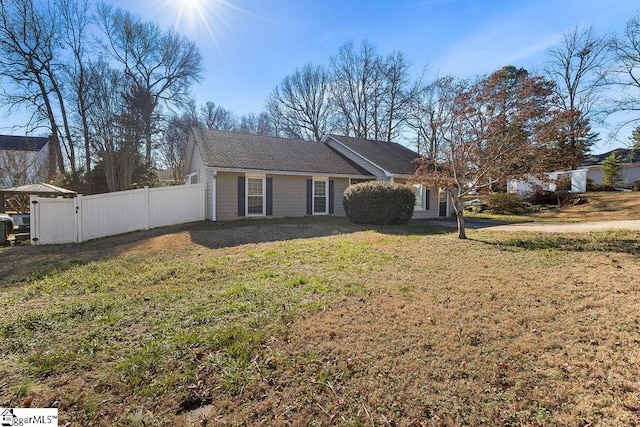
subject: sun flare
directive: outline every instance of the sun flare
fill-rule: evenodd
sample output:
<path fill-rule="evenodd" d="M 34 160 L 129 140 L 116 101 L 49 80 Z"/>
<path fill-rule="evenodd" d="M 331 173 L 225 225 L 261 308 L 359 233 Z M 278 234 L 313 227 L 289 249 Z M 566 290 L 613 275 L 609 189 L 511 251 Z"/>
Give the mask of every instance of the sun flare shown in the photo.
<path fill-rule="evenodd" d="M 244 15 L 254 18 L 259 18 L 252 13 L 239 7 L 230 0 L 161 0 L 162 13 L 166 13 L 171 21 L 173 19 L 173 28 L 180 33 L 185 35 L 195 40 L 199 40 L 202 42 L 204 38 L 209 39 L 221 54 L 220 38 L 224 36 L 226 31 L 232 30 L 233 26 L 230 22 L 238 13 Z"/>
<path fill-rule="evenodd" d="M 216 45 L 218 39 L 213 29 L 213 24 L 220 20 L 220 7 L 224 6 L 225 2 L 220 0 L 166 0 L 167 9 L 175 13 L 174 28 L 182 32 L 183 31 L 190 33 L 197 33 L 204 30 Z"/>

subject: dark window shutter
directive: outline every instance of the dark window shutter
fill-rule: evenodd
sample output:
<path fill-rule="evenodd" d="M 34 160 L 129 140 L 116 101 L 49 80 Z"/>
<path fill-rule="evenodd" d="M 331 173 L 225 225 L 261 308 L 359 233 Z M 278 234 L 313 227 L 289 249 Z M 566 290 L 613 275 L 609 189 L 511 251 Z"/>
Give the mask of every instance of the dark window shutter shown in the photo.
<path fill-rule="evenodd" d="M 245 177 L 243 176 L 239 176 L 238 179 L 238 216 L 245 216 Z"/>
<path fill-rule="evenodd" d="M 307 215 L 311 215 L 313 212 L 313 182 L 310 178 L 307 181 Z"/>
<path fill-rule="evenodd" d="M 329 203 L 329 214 L 334 214 L 334 182 L 333 180 L 329 180 L 329 187 L 328 191 Z"/>
<path fill-rule="evenodd" d="M 430 191 L 429 189 L 425 189 L 424 196 L 424 202 L 423 202 L 425 211 L 430 209 Z"/>
<path fill-rule="evenodd" d="M 273 214 L 273 178 L 266 178 L 266 215 L 268 216 L 272 216 Z"/>

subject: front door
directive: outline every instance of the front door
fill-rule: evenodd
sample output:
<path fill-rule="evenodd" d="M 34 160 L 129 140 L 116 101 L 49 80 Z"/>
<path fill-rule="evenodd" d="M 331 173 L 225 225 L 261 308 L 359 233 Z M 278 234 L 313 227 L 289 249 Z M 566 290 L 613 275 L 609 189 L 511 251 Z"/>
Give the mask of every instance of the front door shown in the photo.
<path fill-rule="evenodd" d="M 447 208 L 448 200 L 447 193 L 444 191 L 439 191 L 439 216 L 442 217 L 446 217 L 448 209 Z"/>

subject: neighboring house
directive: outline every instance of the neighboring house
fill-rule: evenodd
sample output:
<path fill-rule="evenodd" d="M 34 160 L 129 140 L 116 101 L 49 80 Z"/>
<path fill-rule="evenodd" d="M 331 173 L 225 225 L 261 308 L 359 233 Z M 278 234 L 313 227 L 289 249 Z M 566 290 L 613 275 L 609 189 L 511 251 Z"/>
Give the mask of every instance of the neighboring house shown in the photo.
<path fill-rule="evenodd" d="M 166 186 L 181 185 L 185 183 L 183 179 L 176 180 L 176 175 L 173 169 L 169 169 L 159 170 L 156 171 L 158 179 L 159 185 L 162 187 Z"/>
<path fill-rule="evenodd" d="M 246 217 L 296 217 L 308 215 L 345 215 L 342 200 L 343 191 L 353 183 L 371 180 L 378 180 L 401 183 L 407 182 L 417 166 L 413 161 L 418 157 L 416 153 L 398 144 L 329 135 L 319 142 L 201 129 L 192 129 L 187 148 L 185 168 L 187 172 L 186 183 L 206 182 L 206 218 L 213 220 L 230 220 Z M 448 214 L 447 198 L 443 197 L 443 208 L 441 213 L 438 192 L 426 190 L 420 186 L 416 186 L 417 190 L 415 217 L 434 217 Z"/>
<path fill-rule="evenodd" d="M 603 184 L 603 175 L 602 166 L 605 159 L 613 153 L 619 154 L 622 159 L 620 164 L 621 168 L 621 175 L 623 180 L 619 185 L 622 187 L 631 187 L 634 181 L 640 180 L 640 149 L 626 149 L 618 148 L 602 154 L 590 156 L 581 164 L 580 169 L 587 169 L 587 177 L 594 181 L 592 182 L 599 185 Z"/>
<path fill-rule="evenodd" d="M 583 193 L 587 191 L 587 169 L 578 169 L 576 170 L 550 172 L 544 173 L 544 179 L 534 176 L 529 176 L 520 180 L 512 180 L 507 182 L 507 193 L 517 193 L 520 198 L 526 198 L 532 195 L 539 189 L 546 191 L 556 191 L 558 186 L 558 181 L 564 178 L 570 181 L 569 193 Z"/>
<path fill-rule="evenodd" d="M 4 135 L 0 135 L 0 187 L 10 187 L 46 181 L 50 173 L 51 167 L 55 168 L 55 162 L 50 162 L 49 143 L 49 137 L 43 137 L 13 136 Z"/>

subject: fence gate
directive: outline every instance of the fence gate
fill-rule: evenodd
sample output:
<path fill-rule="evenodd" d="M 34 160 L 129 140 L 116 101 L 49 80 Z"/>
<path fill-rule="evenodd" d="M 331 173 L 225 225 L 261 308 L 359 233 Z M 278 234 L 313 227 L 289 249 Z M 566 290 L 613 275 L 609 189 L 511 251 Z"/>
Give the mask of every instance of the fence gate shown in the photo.
<path fill-rule="evenodd" d="M 76 199 L 52 198 L 43 199 L 47 202 L 40 201 L 44 198 L 31 196 L 31 218 L 30 239 L 32 244 L 37 244 L 41 242 L 49 244 L 73 243 L 78 241 L 78 221 Z"/>

